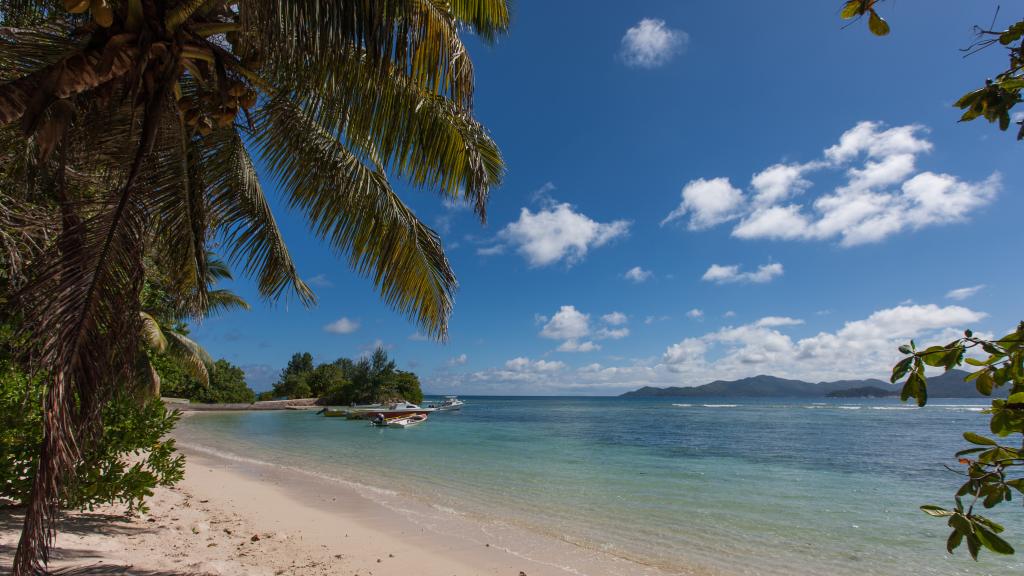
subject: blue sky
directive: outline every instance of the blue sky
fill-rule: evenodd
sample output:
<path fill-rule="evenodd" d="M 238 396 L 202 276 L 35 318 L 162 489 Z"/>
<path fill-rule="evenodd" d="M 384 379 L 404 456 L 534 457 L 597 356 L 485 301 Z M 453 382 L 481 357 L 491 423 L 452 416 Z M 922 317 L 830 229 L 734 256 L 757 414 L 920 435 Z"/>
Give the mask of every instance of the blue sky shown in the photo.
<path fill-rule="evenodd" d="M 511 33 L 490 48 L 468 40 L 477 71 L 476 111 L 502 148 L 509 170 L 503 186 L 493 192 L 485 227 L 466 209 L 445 207 L 433 193 L 398 187 L 419 216 L 442 233 L 460 285 L 447 344 L 425 341 L 406 319 L 380 304 L 370 281 L 357 277 L 305 232 L 304 224 L 275 197 L 278 216 L 295 261 L 321 297 L 317 308 L 261 303 L 248 279 L 232 286 L 256 305 L 253 310 L 207 320 L 192 333 L 210 352 L 244 367 L 254 388 L 265 389 L 295 351 L 310 351 L 319 362 L 361 355 L 380 342 L 404 367 L 419 373 L 428 392 L 508 394 L 614 394 L 643 385 L 691 385 L 764 373 L 812 380 L 883 376 L 904 340 L 947 341 L 964 327 L 991 333 L 1008 330 L 1024 317 L 1017 297 L 1023 278 L 1015 252 L 1024 200 L 1019 193 L 1021 144 L 986 123 L 958 124 L 952 101 L 1006 65 L 1003 52 L 994 49 L 964 60 L 958 50 L 971 42 L 970 24 L 990 22 L 996 4 L 981 2 L 885 2 L 881 10 L 894 27 L 889 38 L 873 38 L 862 23 L 841 30 L 840 2 L 805 1 L 774 3 L 644 2 L 603 4 L 516 2 Z"/>

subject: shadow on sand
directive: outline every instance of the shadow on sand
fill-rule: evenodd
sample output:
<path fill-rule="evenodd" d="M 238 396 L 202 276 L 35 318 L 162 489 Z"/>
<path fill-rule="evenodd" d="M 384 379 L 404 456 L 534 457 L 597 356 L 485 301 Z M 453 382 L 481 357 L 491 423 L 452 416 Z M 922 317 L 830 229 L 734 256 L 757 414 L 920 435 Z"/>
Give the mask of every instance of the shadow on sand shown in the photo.
<path fill-rule="evenodd" d="M 64 566 L 51 570 L 48 574 L 55 576 L 85 576 L 89 575 L 112 576 L 116 575 L 133 576 L 201 576 L 201 573 L 143 569 L 131 566 L 95 562 L 95 551 L 63 547 L 57 547 L 52 552 L 51 560 Z M 58 532 L 80 535 L 96 534 L 107 535 L 134 535 L 152 531 L 150 528 L 130 525 L 132 517 L 124 515 L 82 512 L 69 515 L 62 515 L 58 528 Z M 18 534 L 22 527 L 24 508 L 5 506 L 0 508 L 0 532 Z M 9 574 L 16 549 L 16 540 L 10 544 L 6 543 L 0 544 L 0 574 Z M 89 562 L 75 565 L 76 560 L 84 562 L 87 558 Z"/>

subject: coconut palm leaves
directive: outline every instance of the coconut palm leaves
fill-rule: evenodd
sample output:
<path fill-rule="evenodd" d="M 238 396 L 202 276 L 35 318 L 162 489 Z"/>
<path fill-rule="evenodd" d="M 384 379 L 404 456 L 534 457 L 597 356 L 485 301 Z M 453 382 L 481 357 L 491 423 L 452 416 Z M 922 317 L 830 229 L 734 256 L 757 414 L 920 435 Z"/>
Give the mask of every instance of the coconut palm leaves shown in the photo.
<path fill-rule="evenodd" d="M 14 570 L 27 575 L 45 562 L 59 486 L 96 419 L 96 409 L 114 387 L 146 373 L 138 363 L 140 339 L 125 334 L 148 334 L 150 344 L 197 352 L 171 332 L 153 327 L 142 312 L 138 296 L 148 260 L 167 272 L 185 314 L 195 317 L 238 302 L 208 287 L 212 264 L 205 254 L 212 243 L 271 300 L 291 296 L 308 305 L 315 301 L 289 254 L 257 174 L 255 158 L 278 184 L 287 204 L 305 216 L 312 231 L 346 259 L 355 271 L 371 278 L 385 301 L 417 322 L 424 332 L 444 339 L 456 281 L 438 237 L 395 194 L 392 177 L 472 206 L 483 219 L 489 192 L 500 180 L 504 166 L 495 144 L 472 115 L 473 67 L 458 32 L 468 27 L 484 40 L 493 40 L 509 26 L 505 0 L 65 0 L 61 3 L 0 0 L 0 153 L 14 178 L 0 172 L 16 215 L 22 206 L 40 206 L 52 228 L 23 264 L 13 301 L 29 320 L 25 327 L 38 367 L 52 378 L 46 405 L 46 442 Z"/>

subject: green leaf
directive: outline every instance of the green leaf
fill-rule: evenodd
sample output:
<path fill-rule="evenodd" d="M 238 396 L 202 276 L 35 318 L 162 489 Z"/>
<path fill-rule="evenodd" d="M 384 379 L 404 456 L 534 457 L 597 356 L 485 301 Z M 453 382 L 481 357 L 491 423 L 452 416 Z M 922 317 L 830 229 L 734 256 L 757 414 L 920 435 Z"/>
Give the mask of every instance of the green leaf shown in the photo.
<path fill-rule="evenodd" d="M 1011 394 L 1008 398 L 1008 403 L 1016 404 L 1020 404 L 1024 403 L 1024 392 L 1018 392 Z"/>
<path fill-rule="evenodd" d="M 989 446 L 993 446 L 997 445 L 996 441 L 972 432 L 964 432 L 963 435 L 964 439 L 971 443 L 976 445 Z"/>
<path fill-rule="evenodd" d="M 989 370 L 982 370 L 975 380 L 976 388 L 980 394 L 987 396 L 991 395 L 994 385 L 993 379 Z"/>
<path fill-rule="evenodd" d="M 944 365 L 944 360 L 947 350 L 944 346 L 931 346 L 919 354 L 919 356 L 928 366 L 939 367 Z"/>
<path fill-rule="evenodd" d="M 862 0 L 848 0 L 844 6 L 840 14 L 841 18 L 845 20 L 853 18 L 864 13 Z"/>
<path fill-rule="evenodd" d="M 955 549 L 961 545 L 963 537 L 963 534 L 957 530 L 953 530 L 949 536 L 947 540 L 947 550 L 951 555 Z"/>
<path fill-rule="evenodd" d="M 869 28 L 871 32 L 878 36 L 887 36 L 890 32 L 890 28 L 887 22 L 882 18 L 873 10 L 871 10 L 871 14 L 869 20 Z"/>
<path fill-rule="evenodd" d="M 953 516 L 954 512 L 945 509 L 938 506 L 932 505 L 924 505 L 920 507 L 922 511 L 931 516 L 938 517 L 944 517 Z"/>
<path fill-rule="evenodd" d="M 1014 548 L 999 536 L 983 527 L 979 526 L 975 533 L 982 545 L 992 551 L 1000 554 L 1009 555 L 1014 554 Z"/>
<path fill-rule="evenodd" d="M 910 369 L 913 362 L 913 357 L 907 357 L 894 366 L 890 380 L 890 382 L 894 384 L 903 378 Z"/>

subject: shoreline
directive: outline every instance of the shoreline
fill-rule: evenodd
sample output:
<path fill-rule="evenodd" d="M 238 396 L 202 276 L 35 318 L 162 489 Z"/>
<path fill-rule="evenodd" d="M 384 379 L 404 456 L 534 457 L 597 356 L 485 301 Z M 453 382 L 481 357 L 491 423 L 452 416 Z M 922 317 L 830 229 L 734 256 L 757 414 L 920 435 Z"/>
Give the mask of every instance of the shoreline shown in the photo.
<path fill-rule="evenodd" d="M 185 478 L 174 488 L 157 488 L 147 504 L 151 510 L 128 518 L 122 506 L 101 506 L 91 512 L 67 512 L 63 517 L 49 568 L 66 571 L 67 575 L 99 572 L 105 574 L 275 576 L 282 574 L 400 576 L 411 574 L 426 576 L 507 575 L 548 576 L 599 574 L 661 575 L 662 571 L 623 560 L 602 557 L 563 541 L 516 533 L 517 545 L 510 547 L 508 534 L 491 531 L 452 512 L 447 519 L 426 504 L 410 501 L 409 507 L 397 510 L 378 503 L 361 489 L 374 489 L 339 479 L 328 479 L 269 464 L 217 456 L 186 445 L 179 448 L 187 457 Z M 21 510 L 0 508 L 0 564 L 6 571 L 12 562 L 20 528 Z M 682 574 L 704 575 L 703 571 Z"/>

